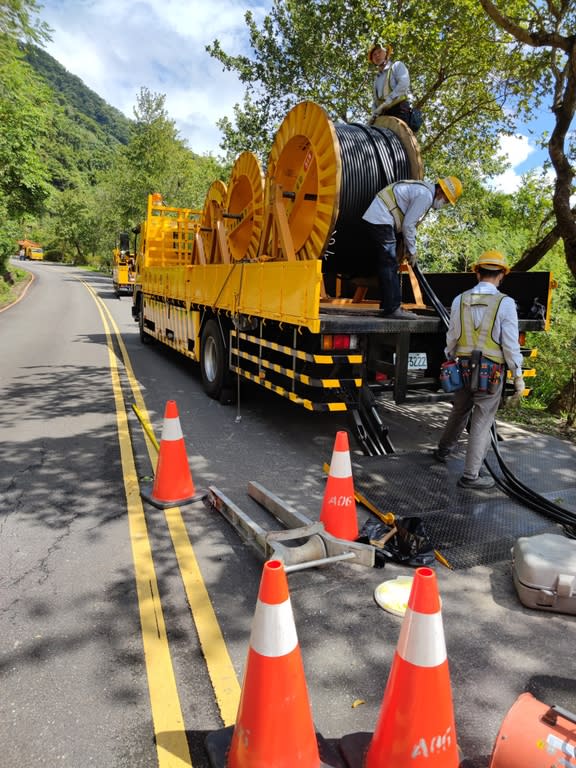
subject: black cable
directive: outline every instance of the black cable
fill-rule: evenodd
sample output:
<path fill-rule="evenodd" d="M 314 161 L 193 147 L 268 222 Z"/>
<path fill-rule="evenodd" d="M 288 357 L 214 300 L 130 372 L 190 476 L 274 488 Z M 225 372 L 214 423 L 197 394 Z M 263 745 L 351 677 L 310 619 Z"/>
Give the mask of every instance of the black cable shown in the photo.
<path fill-rule="evenodd" d="M 341 231 L 343 222 L 358 220 L 379 190 L 392 183 L 410 177 L 409 166 L 404 146 L 394 132 L 384 128 L 376 128 L 359 124 L 337 124 L 335 127 L 340 146 L 342 173 L 338 227 Z M 498 449 L 498 439 L 495 424 L 491 430 L 492 447 L 502 473 L 500 477 L 485 458 L 484 463 L 492 476 L 503 491 L 520 502 L 564 525 L 567 534 L 576 537 L 576 514 L 564 509 L 531 489 L 519 480 L 506 465 Z M 414 265 L 413 270 L 422 289 L 447 329 L 449 324 L 449 313 L 438 299 L 418 265 Z"/>
<path fill-rule="evenodd" d="M 340 147 L 342 174 L 340 195 L 339 220 L 357 221 L 362 215 L 379 191 L 393 182 L 409 178 L 409 165 L 404 147 L 392 130 L 357 124 L 334 124 Z"/>
<path fill-rule="evenodd" d="M 484 464 L 501 489 L 510 496 L 517 499 L 525 505 L 563 525 L 566 535 L 572 538 L 576 538 L 576 513 L 567 510 L 544 497 L 524 484 L 514 475 L 501 456 L 498 446 L 498 437 L 495 423 L 491 429 L 491 439 L 492 447 L 502 474 L 501 478 L 492 467 L 486 458 Z M 437 312 L 447 329 L 449 324 L 449 313 L 435 295 L 419 266 L 415 265 L 413 270 L 421 287 Z"/>

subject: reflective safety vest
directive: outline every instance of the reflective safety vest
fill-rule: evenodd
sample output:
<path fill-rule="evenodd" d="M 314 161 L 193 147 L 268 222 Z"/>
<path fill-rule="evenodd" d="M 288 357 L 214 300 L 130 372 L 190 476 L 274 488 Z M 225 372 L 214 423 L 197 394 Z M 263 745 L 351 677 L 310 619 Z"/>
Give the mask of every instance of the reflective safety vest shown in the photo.
<path fill-rule="evenodd" d="M 501 303 L 505 295 L 499 292 L 492 294 L 478 293 L 473 289 L 462 294 L 460 305 L 460 315 L 461 333 L 456 346 L 456 357 L 469 357 L 473 350 L 481 350 L 483 356 L 496 363 L 504 363 L 504 357 L 501 346 L 493 337 L 493 330 L 496 317 Z M 474 327 L 473 307 L 485 307 L 481 323 L 478 327 Z"/>
<path fill-rule="evenodd" d="M 399 208 L 394 191 L 395 186 L 399 183 L 404 184 L 424 184 L 420 181 L 414 180 L 404 180 L 406 181 L 396 182 L 386 187 L 378 192 L 378 196 L 384 203 L 390 212 L 394 220 L 396 231 L 401 232 L 405 213 Z M 418 223 L 420 223 L 428 211 L 427 210 Z M 428 191 L 428 187 L 424 185 Z"/>
<path fill-rule="evenodd" d="M 382 104 L 386 99 L 393 89 L 392 89 L 390 84 L 392 71 L 394 65 L 393 62 L 387 70 L 382 91 L 382 95 L 378 95 L 376 84 L 377 77 L 374 83 L 374 99 L 378 104 Z M 405 94 L 399 96 L 387 105 L 387 110 L 407 99 L 407 95 Z"/>

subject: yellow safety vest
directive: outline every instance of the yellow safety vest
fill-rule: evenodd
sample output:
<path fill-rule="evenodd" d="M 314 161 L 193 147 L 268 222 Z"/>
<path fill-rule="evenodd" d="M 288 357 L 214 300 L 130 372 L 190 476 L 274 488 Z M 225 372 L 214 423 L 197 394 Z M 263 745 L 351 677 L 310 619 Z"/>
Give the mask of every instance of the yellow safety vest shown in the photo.
<path fill-rule="evenodd" d="M 493 294 L 477 293 L 473 289 L 462 294 L 460 308 L 461 333 L 456 346 L 456 357 L 469 357 L 473 350 L 481 350 L 483 356 L 496 363 L 504 363 L 504 356 L 499 342 L 493 338 L 493 328 L 500 304 L 505 295 L 499 292 Z M 474 327 L 472 307 L 486 307 L 481 323 L 477 328 Z"/>
<path fill-rule="evenodd" d="M 387 70 L 386 78 L 384 84 L 382 96 L 379 96 L 376 89 L 376 80 L 374 83 L 374 96 L 375 100 L 379 105 L 384 102 L 392 90 L 390 83 L 393 65 L 393 62 Z M 404 94 L 393 100 L 386 108 L 389 109 L 401 102 L 407 100 L 407 95 Z"/>
<path fill-rule="evenodd" d="M 386 187 L 378 192 L 378 196 L 384 203 L 390 212 L 394 220 L 396 231 L 401 232 L 402 230 L 402 226 L 405 214 L 398 205 L 393 188 L 399 183 L 406 184 L 423 184 L 423 182 L 415 180 L 404 180 L 406 181 L 396 182 Z M 421 217 L 419 223 L 423 219 L 427 212 Z M 429 188 L 425 185 L 426 189 Z"/>

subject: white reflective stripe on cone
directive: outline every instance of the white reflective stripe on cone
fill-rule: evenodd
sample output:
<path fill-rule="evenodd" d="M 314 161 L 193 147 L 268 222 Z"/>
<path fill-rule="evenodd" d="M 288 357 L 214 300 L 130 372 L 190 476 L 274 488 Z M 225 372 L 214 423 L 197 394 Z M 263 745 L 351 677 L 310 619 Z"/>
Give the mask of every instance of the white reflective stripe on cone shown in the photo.
<path fill-rule="evenodd" d="M 334 451 L 332 457 L 329 474 L 333 477 L 340 478 L 346 478 L 351 477 L 352 473 L 350 455 L 348 451 Z"/>
<path fill-rule="evenodd" d="M 421 667 L 435 667 L 441 665 L 447 658 L 441 613 L 425 614 L 414 612 L 408 607 L 403 621 L 397 647 L 397 652 L 404 660 Z"/>
<path fill-rule="evenodd" d="M 257 601 L 252 627 L 250 642 L 250 647 L 256 652 L 263 656 L 270 657 L 278 657 L 286 655 L 294 650 L 298 644 L 298 640 L 294 623 L 290 599 L 280 604 L 269 604 Z"/>
<path fill-rule="evenodd" d="M 162 435 L 161 439 L 167 441 L 174 441 L 182 439 L 183 435 L 180 423 L 179 418 L 165 418 L 163 425 Z"/>

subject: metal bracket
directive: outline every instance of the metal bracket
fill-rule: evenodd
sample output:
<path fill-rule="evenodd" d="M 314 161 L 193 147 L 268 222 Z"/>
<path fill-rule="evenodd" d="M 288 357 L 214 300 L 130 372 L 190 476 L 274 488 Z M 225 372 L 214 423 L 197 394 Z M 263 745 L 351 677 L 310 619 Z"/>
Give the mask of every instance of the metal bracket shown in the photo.
<path fill-rule="evenodd" d="M 375 560 L 375 548 L 369 545 L 339 539 L 326 532 L 322 522 L 315 523 L 298 511 L 286 504 L 278 497 L 256 482 L 248 482 L 248 495 L 261 505 L 286 527 L 279 531 L 266 531 L 214 486 L 208 488 L 207 503 L 226 518 L 246 542 L 250 544 L 267 559 L 280 559 L 284 564 L 286 573 L 343 561 L 347 561 L 374 568 Z M 284 542 L 301 541 L 296 545 L 289 545 Z"/>

